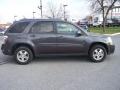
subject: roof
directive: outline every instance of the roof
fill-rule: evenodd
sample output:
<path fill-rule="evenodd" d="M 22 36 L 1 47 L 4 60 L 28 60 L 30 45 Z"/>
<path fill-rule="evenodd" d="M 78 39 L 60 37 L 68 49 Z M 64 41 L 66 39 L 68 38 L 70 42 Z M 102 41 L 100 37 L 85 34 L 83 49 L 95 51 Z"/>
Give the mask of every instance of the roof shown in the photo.
<path fill-rule="evenodd" d="M 15 22 L 25 22 L 38 21 L 62 21 L 64 20 L 56 19 L 23 19 Z"/>

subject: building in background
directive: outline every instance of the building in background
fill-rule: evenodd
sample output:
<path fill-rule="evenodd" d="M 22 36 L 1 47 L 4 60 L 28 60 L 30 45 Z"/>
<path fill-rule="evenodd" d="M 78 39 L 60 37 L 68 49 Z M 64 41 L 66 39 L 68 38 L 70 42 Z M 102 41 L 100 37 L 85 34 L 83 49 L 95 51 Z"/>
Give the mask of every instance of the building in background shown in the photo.
<path fill-rule="evenodd" d="M 115 19 L 113 18 L 120 19 L 120 6 L 114 6 L 110 11 L 109 16 L 108 14 L 108 18 Z"/>

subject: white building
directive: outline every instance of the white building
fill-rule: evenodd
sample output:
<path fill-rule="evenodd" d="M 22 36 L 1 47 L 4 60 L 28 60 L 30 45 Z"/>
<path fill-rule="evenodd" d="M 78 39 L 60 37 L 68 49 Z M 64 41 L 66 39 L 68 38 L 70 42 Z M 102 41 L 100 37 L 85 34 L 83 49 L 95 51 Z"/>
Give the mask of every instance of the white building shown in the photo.
<path fill-rule="evenodd" d="M 110 12 L 108 16 L 108 18 L 113 18 L 120 19 L 120 6 L 117 6 L 113 7 L 110 11 Z"/>

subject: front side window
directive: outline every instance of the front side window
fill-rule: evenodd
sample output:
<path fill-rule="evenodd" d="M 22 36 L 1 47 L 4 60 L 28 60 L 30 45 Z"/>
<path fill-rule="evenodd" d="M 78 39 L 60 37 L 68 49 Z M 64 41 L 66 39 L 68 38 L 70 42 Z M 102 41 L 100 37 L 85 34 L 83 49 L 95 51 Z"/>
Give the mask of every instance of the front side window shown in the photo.
<path fill-rule="evenodd" d="M 60 22 L 61 23 L 57 23 L 57 33 L 62 34 L 66 34 L 75 35 L 78 30 L 78 28 L 73 25 L 68 23 L 64 23 Z"/>
<path fill-rule="evenodd" d="M 52 22 L 38 22 L 34 24 L 31 28 L 30 33 L 49 33 L 53 32 L 53 26 Z"/>
<path fill-rule="evenodd" d="M 21 23 L 16 23 L 16 24 L 10 27 L 8 32 L 11 33 L 22 33 L 28 25 L 30 23 L 28 22 L 19 22 Z"/>

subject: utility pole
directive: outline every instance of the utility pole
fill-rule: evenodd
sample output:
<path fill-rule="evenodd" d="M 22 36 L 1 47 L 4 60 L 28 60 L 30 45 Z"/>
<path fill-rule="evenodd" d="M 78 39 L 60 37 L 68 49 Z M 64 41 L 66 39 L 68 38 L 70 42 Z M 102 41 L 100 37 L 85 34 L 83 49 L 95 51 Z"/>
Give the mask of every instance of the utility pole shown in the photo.
<path fill-rule="evenodd" d="M 67 21 L 66 15 L 66 11 L 65 8 L 69 5 L 63 5 L 64 11 L 64 20 Z"/>
<path fill-rule="evenodd" d="M 35 19 L 35 15 L 34 14 L 37 13 L 33 11 L 33 15 L 33 19 Z"/>
<path fill-rule="evenodd" d="M 111 18 L 112 20 L 113 13 L 114 5 L 111 9 Z M 114 0 L 111 0 L 111 4 L 112 2 Z"/>
<path fill-rule="evenodd" d="M 41 12 L 41 18 L 43 18 L 43 17 L 42 13 L 43 15 L 42 8 L 42 0 L 40 0 L 40 6 L 38 6 L 38 10 L 39 8 Z"/>

